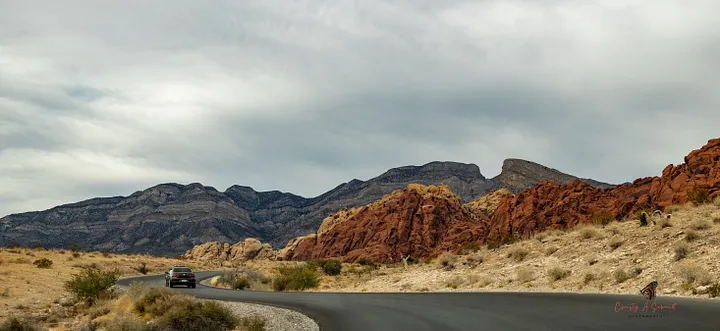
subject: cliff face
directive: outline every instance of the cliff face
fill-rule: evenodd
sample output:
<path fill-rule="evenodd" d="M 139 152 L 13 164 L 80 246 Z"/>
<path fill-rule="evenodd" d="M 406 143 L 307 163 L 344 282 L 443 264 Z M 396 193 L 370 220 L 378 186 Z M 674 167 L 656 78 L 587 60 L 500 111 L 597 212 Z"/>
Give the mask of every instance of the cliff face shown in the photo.
<path fill-rule="evenodd" d="M 8 245 L 14 242 L 30 245 L 40 242 L 46 247 L 65 247 L 74 242 L 88 249 L 105 249 L 125 253 L 149 253 L 157 255 L 181 255 L 195 245 L 210 242 L 235 243 L 249 237 L 257 238 L 276 247 L 284 247 L 290 239 L 316 232 L 324 219 L 342 209 L 362 207 L 412 183 L 427 185 L 445 184 L 464 201 L 470 201 L 500 186 L 511 185 L 514 190 L 533 185 L 542 179 L 552 179 L 562 175 L 563 180 L 574 177 L 548 170 L 533 162 L 506 162 L 500 175 L 491 179 L 484 177 L 476 165 L 451 162 L 432 162 L 422 166 L 410 166 L 395 168 L 367 181 L 353 180 L 312 199 L 278 191 L 258 192 L 249 187 L 235 185 L 223 192 L 197 184 L 184 185 L 174 184 L 162 184 L 126 197 L 99 198 L 60 206 L 44 211 L 11 215 L 0 219 L 0 245 Z"/>
<path fill-rule="evenodd" d="M 675 166 L 669 165 L 664 169 L 660 177 L 649 177 L 637 179 L 632 183 L 609 189 L 599 189 L 577 180 L 567 185 L 544 181 L 533 187 L 503 201 L 491 216 L 489 227 L 490 231 L 489 236 L 494 238 L 503 233 L 511 232 L 526 236 L 547 228 L 562 228 L 590 220 L 593 215 L 600 213 L 607 213 L 619 220 L 638 209 L 661 209 L 672 204 L 681 204 L 687 202 L 687 194 L 692 189 L 707 190 L 711 199 L 720 195 L 720 139 L 713 139 L 700 149 L 693 151 L 685 157 L 685 163 Z"/>
<path fill-rule="evenodd" d="M 354 261 L 359 258 L 368 258 L 383 261 L 397 260 L 404 254 L 420 257 L 432 256 L 444 251 L 456 252 L 463 244 L 473 242 L 482 243 L 515 236 L 528 237 L 538 232 L 554 228 L 565 228 L 590 221 L 594 215 L 609 214 L 619 221 L 639 209 L 661 209 L 672 204 L 681 204 L 688 201 L 688 192 L 705 191 L 712 200 L 720 195 L 720 139 L 713 139 L 700 149 L 690 153 L 683 164 L 677 166 L 669 165 L 662 171 L 662 176 L 637 179 L 633 183 L 611 188 L 598 188 L 578 179 L 566 184 L 546 180 L 515 195 L 499 191 L 462 206 L 459 198 L 446 187 L 426 188 L 411 185 L 405 190 L 396 192 L 371 205 L 337 214 L 327 219 L 317 234 L 294 240 L 279 254 L 282 259 L 301 260 L 324 258 L 338 258 L 344 261 Z"/>
<path fill-rule="evenodd" d="M 460 249 L 459 243 L 480 239 L 486 231 L 483 223 L 472 216 L 468 210 L 464 208 L 459 197 L 452 193 L 447 186 L 437 186 L 410 185 L 405 189 L 394 192 L 376 202 L 358 209 L 349 215 L 338 215 L 345 218 L 318 234 L 293 243 L 294 248 L 286 251 L 281 258 L 286 259 L 303 260 L 336 257 L 343 261 L 354 261 L 362 257 L 382 261 L 396 260 L 408 254 L 414 257 L 431 256 L 443 251 L 456 251 Z"/>

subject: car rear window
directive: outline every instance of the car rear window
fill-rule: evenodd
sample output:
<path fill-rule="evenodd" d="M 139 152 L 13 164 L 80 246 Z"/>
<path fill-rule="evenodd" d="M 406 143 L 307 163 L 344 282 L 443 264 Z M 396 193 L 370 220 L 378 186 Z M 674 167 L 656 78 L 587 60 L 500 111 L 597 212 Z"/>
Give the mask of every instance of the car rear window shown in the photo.
<path fill-rule="evenodd" d="M 174 272 L 188 272 L 186 273 L 192 272 L 190 268 L 176 268 L 175 267 Z"/>

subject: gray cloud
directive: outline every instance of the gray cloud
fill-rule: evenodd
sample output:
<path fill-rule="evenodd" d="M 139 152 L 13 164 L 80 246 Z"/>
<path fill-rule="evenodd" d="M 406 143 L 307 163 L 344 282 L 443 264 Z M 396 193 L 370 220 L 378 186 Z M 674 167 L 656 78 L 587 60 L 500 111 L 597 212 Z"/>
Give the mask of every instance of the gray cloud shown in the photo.
<path fill-rule="evenodd" d="M 211 1 L 102 2 L 79 1 L 0 1 L 0 214 L 49 208 L 54 205 L 97 196 L 125 195 L 161 182 L 201 182 L 222 190 L 233 184 L 249 185 L 259 190 L 279 189 L 311 197 L 353 178 L 368 179 L 392 167 L 441 160 L 477 163 L 488 178 L 497 174 L 505 157 L 525 158 L 579 176 L 617 183 L 658 174 L 668 164 L 681 162 L 684 155 L 718 135 L 716 123 L 720 123 L 719 86 L 720 25 L 714 16 L 720 7 L 715 1 L 696 1 L 692 6 L 676 1 L 393 1 Z"/>

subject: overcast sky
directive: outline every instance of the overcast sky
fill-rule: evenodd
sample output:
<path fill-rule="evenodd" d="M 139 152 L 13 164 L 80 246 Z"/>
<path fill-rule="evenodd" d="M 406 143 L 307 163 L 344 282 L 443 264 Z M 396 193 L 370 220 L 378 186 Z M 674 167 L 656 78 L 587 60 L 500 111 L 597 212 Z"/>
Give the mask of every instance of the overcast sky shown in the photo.
<path fill-rule="evenodd" d="M 498 175 L 504 158 L 523 158 L 578 176 L 616 183 L 659 174 L 667 164 L 680 164 L 687 153 L 720 135 L 720 19 L 720 0 L 634 1 L 447 1 L 426 0 L 382 1 L 212 1 L 164 0 L 148 1 L 0 0 L 0 215 L 41 209 L 98 196 L 126 195 L 162 182 L 199 182 L 223 190 L 234 184 L 315 196 L 353 178 L 369 179 L 393 167 L 447 160 L 477 164 L 486 178 Z"/>

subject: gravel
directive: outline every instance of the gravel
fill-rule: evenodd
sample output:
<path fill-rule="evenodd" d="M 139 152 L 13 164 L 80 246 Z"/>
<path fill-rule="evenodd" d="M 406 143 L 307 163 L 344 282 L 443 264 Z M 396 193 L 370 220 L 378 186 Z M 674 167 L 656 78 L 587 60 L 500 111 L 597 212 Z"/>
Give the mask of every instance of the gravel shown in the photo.
<path fill-rule="evenodd" d="M 310 318 L 296 311 L 282 308 L 257 304 L 235 302 L 217 301 L 229 308 L 239 317 L 259 316 L 265 319 L 266 323 L 265 331 L 319 331 L 320 329 L 317 323 Z"/>

